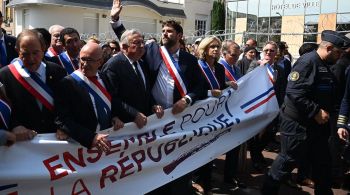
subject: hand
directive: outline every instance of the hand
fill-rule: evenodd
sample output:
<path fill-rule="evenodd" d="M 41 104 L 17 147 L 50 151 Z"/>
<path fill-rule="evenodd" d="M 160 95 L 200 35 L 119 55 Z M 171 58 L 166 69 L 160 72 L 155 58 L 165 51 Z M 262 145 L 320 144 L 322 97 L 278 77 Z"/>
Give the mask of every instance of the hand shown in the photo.
<path fill-rule="evenodd" d="M 258 63 L 260 63 L 260 66 L 266 66 L 264 65 L 268 64 L 269 61 L 265 59 L 261 60 L 259 60 Z"/>
<path fill-rule="evenodd" d="M 217 89 L 213 89 L 212 91 L 211 89 L 211 93 L 213 97 L 220 97 L 222 93 L 222 91 Z"/>
<path fill-rule="evenodd" d="M 147 124 L 147 117 L 142 113 L 138 112 L 136 116 L 134 121 L 139 129 L 140 129 Z"/>
<path fill-rule="evenodd" d="M 164 110 L 163 110 L 162 106 L 158 105 L 154 105 L 152 109 L 153 111 L 156 115 L 158 119 L 162 118 L 164 114 Z"/>
<path fill-rule="evenodd" d="M 16 135 L 14 133 L 7 131 L 5 131 L 7 138 L 6 144 L 4 145 L 9 146 L 10 146 L 14 144 L 16 140 Z"/>
<path fill-rule="evenodd" d="M 56 139 L 61 140 L 67 140 L 68 139 L 68 135 L 63 131 L 59 129 L 57 129 L 56 134 Z"/>
<path fill-rule="evenodd" d="M 345 141 L 347 141 L 349 137 L 349 135 L 348 131 L 344 128 L 339 128 L 337 132 L 339 136 L 339 138 Z"/>
<path fill-rule="evenodd" d="M 118 21 L 119 20 L 119 16 L 121 11 L 123 7 L 121 4 L 121 0 L 113 0 L 113 4 L 110 14 L 111 19 L 115 21 Z"/>
<path fill-rule="evenodd" d="M 93 142 L 92 147 L 95 147 L 100 151 L 108 152 L 110 149 L 111 145 L 109 141 L 107 140 L 108 134 L 99 134 L 98 132 L 94 138 Z"/>
<path fill-rule="evenodd" d="M 329 114 L 325 111 L 323 109 L 319 109 L 321 110 L 314 116 L 314 118 L 318 124 L 324 124 L 328 122 L 329 118 Z"/>
<path fill-rule="evenodd" d="M 118 117 L 114 117 L 113 119 L 112 117 L 112 123 L 114 127 L 114 130 L 116 130 L 120 129 L 124 127 L 124 125 L 123 121 L 121 121 Z"/>
<path fill-rule="evenodd" d="M 172 113 L 175 115 L 184 111 L 187 106 L 188 106 L 186 102 L 185 98 L 182 98 L 174 104 L 172 109 Z"/>
<path fill-rule="evenodd" d="M 24 141 L 33 139 L 37 134 L 37 132 L 33 130 L 28 129 L 23 126 L 18 126 L 14 128 L 13 127 L 12 131 L 16 136 L 16 140 L 20 141 Z"/>
<path fill-rule="evenodd" d="M 237 82 L 233 81 L 231 81 L 227 82 L 228 85 L 234 89 L 237 90 L 238 88 Z"/>

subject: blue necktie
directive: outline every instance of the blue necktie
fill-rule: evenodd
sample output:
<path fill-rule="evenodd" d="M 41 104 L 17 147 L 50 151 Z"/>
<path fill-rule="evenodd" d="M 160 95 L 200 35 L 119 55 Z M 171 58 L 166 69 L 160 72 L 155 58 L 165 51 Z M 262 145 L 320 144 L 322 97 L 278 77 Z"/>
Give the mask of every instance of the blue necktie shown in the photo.
<path fill-rule="evenodd" d="M 3 46 L 3 40 L 0 40 L 0 63 L 1 67 L 6 66 L 7 64 L 7 58 L 6 54 L 5 49 Z"/>

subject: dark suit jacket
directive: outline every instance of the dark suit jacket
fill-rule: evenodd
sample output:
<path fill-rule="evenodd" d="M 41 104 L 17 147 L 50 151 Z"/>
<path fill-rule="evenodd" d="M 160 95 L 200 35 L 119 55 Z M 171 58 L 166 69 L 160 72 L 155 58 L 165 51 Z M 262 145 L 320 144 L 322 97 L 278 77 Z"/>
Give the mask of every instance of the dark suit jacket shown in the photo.
<path fill-rule="evenodd" d="M 83 87 L 70 75 L 69 75 L 62 79 L 58 88 L 56 102 L 58 114 L 58 118 L 57 122 L 61 129 L 65 132 L 71 137 L 87 148 L 91 148 L 92 142 L 96 134 L 96 130 L 98 123 L 98 121 L 94 110 L 93 103 L 87 90 Z M 103 81 L 108 91 L 110 91 L 110 87 L 105 76 L 101 73 L 100 77 Z"/>
<path fill-rule="evenodd" d="M 104 65 L 103 72 L 107 77 L 112 87 L 113 97 L 118 97 L 120 101 L 123 101 L 122 105 L 126 113 L 122 114 L 120 113 L 116 113 L 120 118 L 124 122 L 129 122 L 134 121 L 137 113 L 140 112 L 147 116 L 152 115 L 152 108 L 154 101 L 151 95 L 151 91 L 149 79 L 149 75 L 147 67 L 140 60 L 139 63 L 145 77 L 146 85 L 145 89 L 144 85 L 138 77 L 135 71 L 130 63 L 123 53 L 119 53 L 119 54 L 113 57 Z"/>
<path fill-rule="evenodd" d="M 6 47 L 7 60 L 7 64 L 10 64 L 13 59 L 18 57 L 18 54 L 16 50 L 15 51 L 16 39 L 14 36 L 12 36 L 4 34 L 4 38 Z"/>
<path fill-rule="evenodd" d="M 42 106 L 42 111 L 40 108 L 35 97 L 30 94 L 16 79 L 10 71 L 7 66 L 0 70 L 0 81 L 4 84 L 7 95 L 11 103 L 12 107 L 11 125 L 11 129 L 17 126 L 22 125 L 27 128 L 32 129 L 40 133 L 52 133 L 57 131 L 57 127 L 54 122 L 56 116 L 56 112 L 49 111 L 46 107 Z M 49 87 L 53 90 L 54 94 L 54 100 L 56 94 L 57 86 L 58 82 L 66 75 L 65 70 L 57 65 L 46 61 L 46 82 Z"/>
<path fill-rule="evenodd" d="M 179 62 L 180 68 L 185 78 L 181 78 L 183 79 L 187 89 L 187 95 L 191 97 L 193 104 L 197 99 L 202 99 L 206 97 L 206 92 L 202 85 L 204 80 L 203 79 L 202 74 L 200 74 L 200 70 L 197 64 L 197 59 L 192 55 L 186 52 L 180 50 L 179 57 Z M 149 68 L 150 74 L 150 82 L 152 88 L 156 81 L 158 73 L 160 67 L 163 62 L 163 60 L 159 51 L 159 44 L 153 42 L 144 46 L 146 51 L 142 58 Z M 116 35 L 120 38 L 125 29 L 123 25 L 116 27 L 115 24 L 112 24 L 112 27 Z M 176 86 L 174 88 L 174 103 L 175 103 L 182 98 Z"/>

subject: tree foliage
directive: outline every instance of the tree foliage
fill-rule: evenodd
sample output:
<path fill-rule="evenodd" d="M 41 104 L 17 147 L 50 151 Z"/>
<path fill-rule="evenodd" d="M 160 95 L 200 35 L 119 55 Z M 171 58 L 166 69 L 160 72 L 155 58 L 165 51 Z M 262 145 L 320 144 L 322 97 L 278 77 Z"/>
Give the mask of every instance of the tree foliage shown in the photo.
<path fill-rule="evenodd" d="M 211 15 L 212 15 L 211 26 L 211 30 L 215 30 L 216 31 L 221 30 L 225 30 L 225 0 L 218 0 L 213 2 L 213 7 Z"/>

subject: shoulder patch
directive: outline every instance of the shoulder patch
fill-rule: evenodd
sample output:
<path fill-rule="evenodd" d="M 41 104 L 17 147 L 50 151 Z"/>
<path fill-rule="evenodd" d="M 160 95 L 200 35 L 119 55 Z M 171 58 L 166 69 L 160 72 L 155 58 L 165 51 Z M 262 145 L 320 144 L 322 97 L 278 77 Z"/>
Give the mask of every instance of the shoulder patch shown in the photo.
<path fill-rule="evenodd" d="M 299 73 L 295 71 L 294 71 L 290 73 L 288 77 L 288 80 L 291 81 L 297 81 L 299 78 Z"/>

